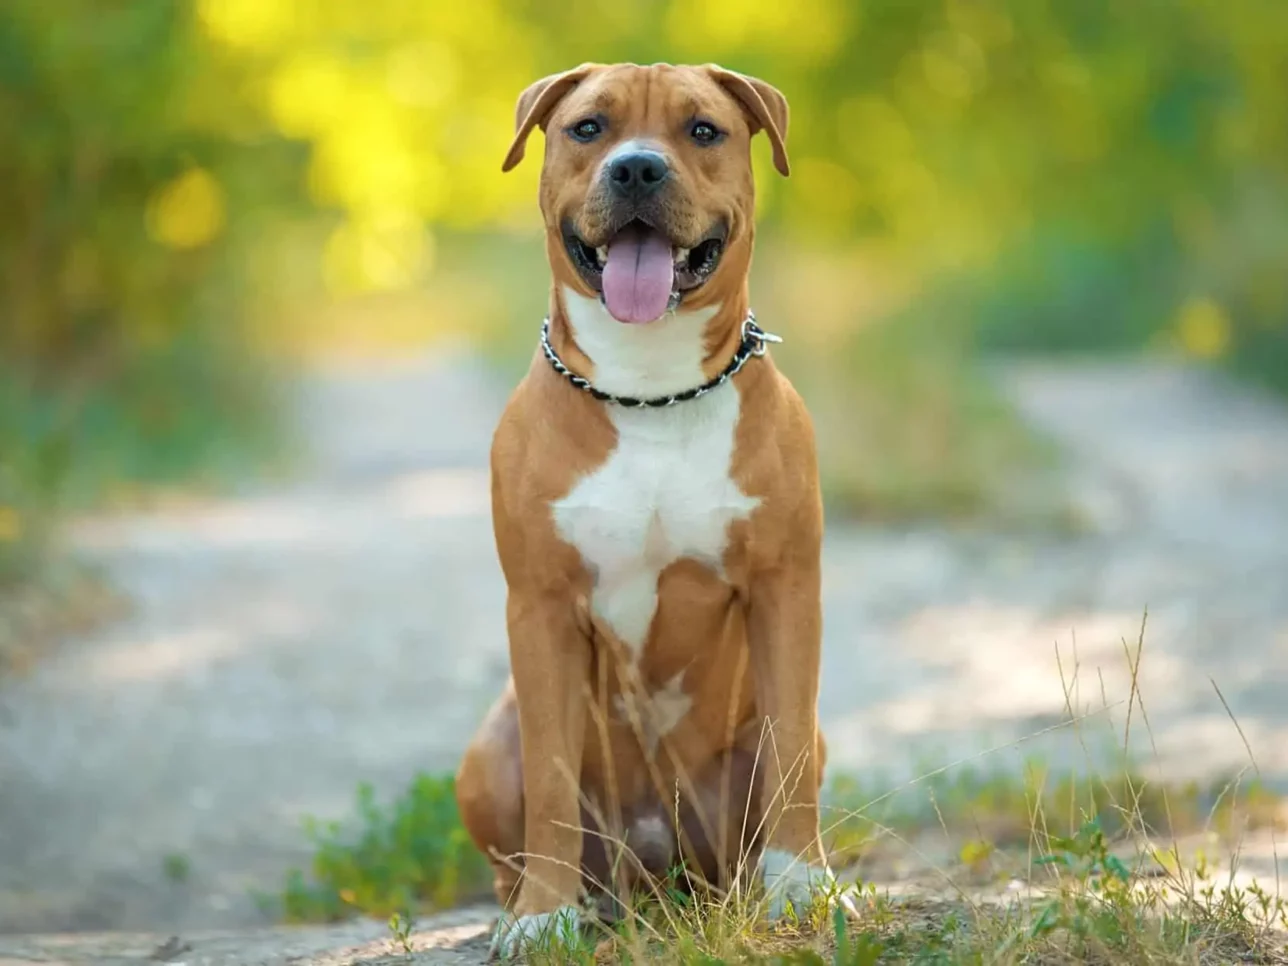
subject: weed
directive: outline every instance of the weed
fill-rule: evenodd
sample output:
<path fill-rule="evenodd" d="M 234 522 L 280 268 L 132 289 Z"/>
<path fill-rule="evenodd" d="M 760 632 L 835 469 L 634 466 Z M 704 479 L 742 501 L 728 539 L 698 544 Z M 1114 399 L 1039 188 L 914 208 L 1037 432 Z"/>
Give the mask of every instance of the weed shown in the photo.
<path fill-rule="evenodd" d="M 341 823 L 306 820 L 305 831 L 317 848 L 309 877 L 302 870 L 291 870 L 279 900 L 284 917 L 290 921 L 331 921 L 358 913 L 385 918 L 424 908 L 445 908 L 483 893 L 491 875 L 483 856 L 475 850 L 459 819 L 452 776 L 421 775 L 388 807 L 380 806 L 370 785 L 362 785 L 358 791 L 356 828 L 347 828 Z"/>
<path fill-rule="evenodd" d="M 413 922 L 410 916 L 405 917 L 399 913 L 395 912 L 390 916 L 388 924 L 391 933 L 395 940 L 406 955 L 410 956 L 413 950 L 410 938 L 413 927 Z"/>
<path fill-rule="evenodd" d="M 851 868 L 877 845 L 908 844 L 915 834 L 944 833 L 961 868 L 934 868 L 935 884 L 892 877 L 883 888 L 871 881 L 846 886 L 847 904 L 835 890 L 776 927 L 766 921 L 764 896 L 748 862 L 724 891 L 692 882 L 681 868 L 624 899 L 616 922 L 594 921 L 574 937 L 544 937 L 526 951 L 531 963 L 677 963 L 701 966 L 860 966 L 903 962 L 963 966 L 986 963 L 1288 963 L 1288 904 L 1265 886 L 1218 879 L 1206 853 L 1184 854 L 1181 837 L 1196 831 L 1215 832 L 1225 854 L 1248 830 L 1277 828 L 1282 802 L 1259 783 L 1178 784 L 1148 780 L 1124 755 L 1121 769 L 1107 774 L 1092 769 L 1059 775 L 1033 760 L 1019 774 L 968 767 L 938 770 L 922 780 L 882 792 L 851 777 L 833 780 L 828 796 L 841 819 L 825 822 L 836 868 Z M 391 916 L 391 931 L 406 938 L 405 909 L 450 902 L 485 880 L 484 865 L 465 837 L 453 804 L 451 779 L 423 777 L 388 811 L 377 807 L 369 788 L 359 793 L 360 831 L 346 838 L 335 824 L 313 832 L 321 847 L 313 869 L 318 883 L 306 890 L 298 872 L 285 897 L 288 916 L 325 919 L 348 911 Z M 1133 685 L 1130 704 L 1148 732 L 1148 720 Z M 1086 719 L 1070 714 L 1068 728 L 1084 728 Z M 1140 656 L 1127 650 L 1134 680 Z M 1126 745 L 1131 724 L 1114 734 Z M 925 792 L 928 804 L 918 805 L 916 791 Z M 1066 684 L 1069 708 L 1077 703 Z"/>
<path fill-rule="evenodd" d="M 163 859 L 163 872 L 167 880 L 176 883 L 183 883 L 189 878 L 191 871 L 190 863 L 187 857 L 179 853 L 169 853 Z"/>

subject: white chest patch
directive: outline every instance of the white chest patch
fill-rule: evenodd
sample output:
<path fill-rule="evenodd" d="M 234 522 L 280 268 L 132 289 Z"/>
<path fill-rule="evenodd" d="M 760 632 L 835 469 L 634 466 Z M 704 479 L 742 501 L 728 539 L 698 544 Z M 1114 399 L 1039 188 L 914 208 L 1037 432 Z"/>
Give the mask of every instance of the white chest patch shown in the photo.
<path fill-rule="evenodd" d="M 675 729 L 692 708 L 693 700 L 683 689 L 684 670 L 669 679 L 662 688 L 654 692 L 643 701 L 639 701 L 633 692 L 625 691 L 615 696 L 613 703 L 618 719 L 639 730 L 639 738 L 648 752 L 655 752 L 661 739 Z"/>
<path fill-rule="evenodd" d="M 561 537 L 577 548 L 594 579 L 591 609 L 637 654 L 646 642 L 657 604 L 658 577 L 664 568 L 676 560 L 689 557 L 720 571 L 730 522 L 748 517 L 760 501 L 743 493 L 729 475 L 741 398 L 731 384 L 703 396 L 668 408 L 637 410 L 610 405 L 607 410 L 618 432 L 617 445 L 603 465 L 579 481 L 567 496 L 553 504 L 554 519 Z M 565 290 L 565 303 L 578 343 L 595 364 L 594 383 L 606 392 L 646 397 L 679 391 L 702 383 L 704 313 L 670 315 L 648 325 L 626 325 L 611 318 L 600 304 Z"/>

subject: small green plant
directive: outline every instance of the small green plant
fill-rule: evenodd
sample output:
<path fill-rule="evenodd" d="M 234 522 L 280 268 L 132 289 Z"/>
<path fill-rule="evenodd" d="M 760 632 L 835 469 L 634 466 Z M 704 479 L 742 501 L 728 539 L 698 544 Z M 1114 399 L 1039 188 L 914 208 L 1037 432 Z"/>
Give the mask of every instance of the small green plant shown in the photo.
<path fill-rule="evenodd" d="M 396 912 L 390 916 L 388 924 L 391 933 L 395 940 L 406 955 L 410 956 L 413 951 L 410 939 L 413 923 L 410 917 L 405 917 Z"/>
<path fill-rule="evenodd" d="M 187 857 L 180 853 L 168 853 L 163 860 L 163 871 L 166 878 L 171 882 L 180 883 L 187 881 L 191 872 L 190 863 Z"/>
<path fill-rule="evenodd" d="M 1038 858 L 1037 864 L 1058 867 L 1060 887 L 1056 895 L 1039 906 L 1030 932 L 1035 938 L 1048 936 L 1057 930 L 1063 930 L 1083 945 L 1093 936 L 1112 948 L 1120 948 L 1127 936 L 1123 921 L 1137 918 L 1138 913 L 1129 890 L 1131 875 L 1125 864 L 1109 851 L 1108 843 L 1097 819 L 1089 819 L 1073 837 L 1053 837 L 1050 841 L 1051 852 Z"/>
<path fill-rule="evenodd" d="M 960 859 L 967 867 L 978 867 L 999 849 L 1028 846 L 1033 840 L 1035 816 L 1041 816 L 1047 828 L 1075 834 L 1086 817 L 1094 818 L 1109 839 L 1131 830 L 1169 837 L 1210 830 L 1231 838 L 1241 830 L 1272 827 L 1281 813 L 1283 799 L 1256 780 L 1241 783 L 1223 777 L 1205 783 L 1152 781 L 1131 766 L 1105 773 L 1069 771 L 1056 775 L 1045 763 L 1031 758 L 1020 772 L 1002 769 L 990 771 L 967 765 L 930 774 L 927 778 L 896 787 L 843 774 L 831 779 L 825 798 L 830 819 L 824 819 L 833 852 L 851 858 L 862 857 L 883 835 L 909 836 L 929 828 L 940 828 L 961 841 Z"/>
<path fill-rule="evenodd" d="M 870 931 L 863 931 L 851 938 L 844 912 L 839 906 L 833 913 L 833 923 L 835 942 L 835 948 L 833 956 L 833 966 L 875 966 L 885 948 L 885 943 Z"/>
<path fill-rule="evenodd" d="M 933 869 L 939 888 L 912 887 L 893 897 L 870 882 L 835 887 L 771 926 L 752 856 L 744 856 L 737 879 L 722 890 L 696 881 L 679 866 L 660 879 L 636 883 L 636 894 L 622 898 L 612 925 L 586 915 L 579 931 L 540 936 L 525 955 L 535 965 L 612 962 L 700 966 L 860 966 L 901 963 L 970 966 L 986 963 L 1207 964 L 1234 962 L 1288 963 L 1288 905 L 1264 887 L 1217 880 L 1203 850 L 1186 859 L 1179 840 L 1191 832 L 1214 833 L 1222 848 L 1236 851 L 1241 834 L 1252 829 L 1282 829 L 1282 799 L 1257 783 L 1179 784 L 1147 780 L 1123 751 L 1120 768 L 1105 774 L 1093 766 L 1058 777 L 1036 760 L 1018 773 L 947 767 L 883 793 L 852 778 L 835 779 L 829 791 L 833 867 L 854 873 L 867 848 L 895 844 L 915 850 L 914 837 L 942 831 L 959 866 Z M 411 916 L 422 908 L 459 901 L 488 880 L 486 863 L 471 846 L 457 814 L 452 777 L 419 776 L 405 795 L 381 808 L 369 786 L 359 790 L 357 823 L 308 826 L 318 846 L 311 882 L 294 872 L 282 900 L 288 917 L 318 919 L 360 913 L 387 917 L 393 937 L 410 953 Z M 1114 734 L 1127 747 L 1127 728 Z M 837 903 L 842 888 L 850 902 Z"/>
<path fill-rule="evenodd" d="M 290 872 L 278 902 L 287 921 L 331 921 L 359 914 L 386 918 L 428 908 L 446 908 L 483 893 L 491 875 L 485 859 L 474 847 L 459 818 L 452 776 L 418 775 L 404 793 L 386 807 L 377 802 L 373 787 L 363 784 L 357 794 L 357 816 L 353 823 L 306 821 L 305 830 L 317 849 L 309 875 L 298 869 Z"/>
<path fill-rule="evenodd" d="M 1041 845 L 1028 893 L 1001 904 L 979 903 L 963 892 L 957 899 L 891 898 L 870 882 L 848 888 L 858 919 L 824 896 L 803 914 L 773 928 L 766 921 L 758 890 L 748 882 L 723 893 L 691 883 L 679 868 L 628 901 L 615 925 L 589 924 L 576 937 L 544 936 L 527 951 L 527 961 L 535 964 L 674 963 L 696 966 L 855 966 L 902 963 L 968 966 L 985 963 L 1070 963 L 1273 962 L 1288 930 L 1288 909 L 1282 901 L 1256 885 L 1242 890 L 1215 882 L 1201 852 L 1187 872 L 1175 852 L 1160 859 L 1158 850 L 1139 849 L 1127 860 L 1099 817 L 1088 814 L 1070 834 L 1046 834 L 1040 799 L 1030 821 L 1030 836 Z M 319 849 L 311 882 L 294 872 L 280 901 L 289 919 L 337 918 L 357 913 L 385 916 L 397 947 L 410 956 L 415 910 L 459 901 L 486 882 L 486 863 L 470 848 L 456 811 L 451 777 L 418 776 L 407 793 L 382 808 L 368 786 L 359 790 L 357 826 L 346 833 L 340 824 L 309 825 Z M 993 849 L 971 839 L 962 851 L 992 861 Z M 1140 828 L 1140 813 L 1118 818 L 1120 829 Z"/>

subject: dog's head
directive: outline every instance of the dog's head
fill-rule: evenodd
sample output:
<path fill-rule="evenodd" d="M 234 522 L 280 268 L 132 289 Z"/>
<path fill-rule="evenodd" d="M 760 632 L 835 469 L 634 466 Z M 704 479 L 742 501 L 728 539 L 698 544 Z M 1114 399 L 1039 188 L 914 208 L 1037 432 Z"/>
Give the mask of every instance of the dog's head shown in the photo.
<path fill-rule="evenodd" d="M 748 145 L 753 134 L 763 130 L 771 140 L 775 168 L 786 176 L 787 101 L 779 91 L 763 81 L 712 66 L 585 65 L 535 82 L 520 95 L 516 113 L 516 134 L 502 169 L 508 171 L 522 159 L 527 138 L 536 126 L 547 133 L 539 199 L 547 231 L 547 247 L 556 279 L 585 295 L 602 298 L 610 314 L 623 323 L 654 321 L 680 305 L 696 308 L 719 303 L 732 285 L 743 285 L 750 262 L 753 233 L 754 186 Z"/>

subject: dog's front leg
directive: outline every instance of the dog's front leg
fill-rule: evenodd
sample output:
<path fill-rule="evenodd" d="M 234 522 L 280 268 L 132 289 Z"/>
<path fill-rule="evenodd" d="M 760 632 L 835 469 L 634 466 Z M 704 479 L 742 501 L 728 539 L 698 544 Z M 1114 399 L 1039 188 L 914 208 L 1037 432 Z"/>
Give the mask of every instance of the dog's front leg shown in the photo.
<path fill-rule="evenodd" d="M 566 940 L 575 933 L 581 881 L 580 779 L 583 756 L 590 646 L 578 625 L 573 605 L 560 595 L 547 593 L 516 594 L 512 591 L 506 604 L 512 670 L 518 707 L 523 773 L 524 815 L 524 871 L 512 919 L 502 918 L 493 945 L 504 956 L 550 933 Z"/>
<path fill-rule="evenodd" d="M 817 891 L 834 889 L 834 880 L 826 862 L 820 838 L 819 794 L 822 764 L 818 737 L 817 709 L 821 648 L 821 586 L 818 542 L 798 533 L 792 549 L 774 569 L 754 577 L 749 587 L 748 640 L 759 721 L 764 729 L 758 761 L 765 847 L 759 860 L 770 904 L 770 919 L 783 918 L 789 902 L 802 915 Z"/>

